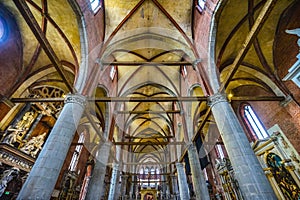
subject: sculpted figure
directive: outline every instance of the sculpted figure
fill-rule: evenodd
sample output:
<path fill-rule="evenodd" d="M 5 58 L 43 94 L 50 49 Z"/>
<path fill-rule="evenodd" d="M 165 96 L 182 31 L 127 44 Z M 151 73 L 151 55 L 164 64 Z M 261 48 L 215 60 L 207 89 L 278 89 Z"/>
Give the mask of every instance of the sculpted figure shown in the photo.
<path fill-rule="evenodd" d="M 1 179 L 0 186 L 0 197 L 2 196 L 5 191 L 6 188 L 9 182 L 19 174 L 19 169 L 14 167 L 12 168 L 4 171 L 4 172 Z"/>
<path fill-rule="evenodd" d="M 45 131 L 44 133 L 39 135 L 35 137 L 33 137 L 21 148 L 20 149 L 20 150 L 29 155 L 30 155 L 35 158 L 40 149 L 41 149 L 45 139 L 46 133 Z"/>
<path fill-rule="evenodd" d="M 5 143 L 9 144 L 9 145 L 13 146 L 13 144 L 17 141 L 17 137 L 18 133 L 23 131 L 21 128 L 20 130 L 18 126 L 15 128 L 14 128 L 11 126 L 9 126 L 7 130 L 7 133 L 2 142 Z"/>

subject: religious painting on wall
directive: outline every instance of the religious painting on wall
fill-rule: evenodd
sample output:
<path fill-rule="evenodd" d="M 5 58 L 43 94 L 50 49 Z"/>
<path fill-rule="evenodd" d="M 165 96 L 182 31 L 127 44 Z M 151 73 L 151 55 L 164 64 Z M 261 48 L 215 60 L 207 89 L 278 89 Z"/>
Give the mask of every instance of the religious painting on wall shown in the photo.
<path fill-rule="evenodd" d="M 270 169 L 271 167 L 271 171 L 281 191 L 286 199 L 292 199 L 290 200 L 300 199 L 300 190 L 298 186 L 293 178 L 286 168 L 285 169 L 284 163 L 281 158 L 277 155 L 273 153 L 269 153 L 267 156 L 267 164 Z"/>

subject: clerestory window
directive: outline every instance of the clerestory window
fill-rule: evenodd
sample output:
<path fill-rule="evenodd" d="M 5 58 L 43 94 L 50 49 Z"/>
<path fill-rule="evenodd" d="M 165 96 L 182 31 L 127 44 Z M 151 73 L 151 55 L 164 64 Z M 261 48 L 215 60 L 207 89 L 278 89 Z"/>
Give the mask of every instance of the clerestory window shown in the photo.
<path fill-rule="evenodd" d="M 101 8 L 101 0 L 90 0 L 90 3 L 92 11 L 95 13 Z"/>
<path fill-rule="evenodd" d="M 201 12 L 203 12 L 205 8 L 205 6 L 206 0 L 198 0 L 197 3 L 198 6 Z"/>

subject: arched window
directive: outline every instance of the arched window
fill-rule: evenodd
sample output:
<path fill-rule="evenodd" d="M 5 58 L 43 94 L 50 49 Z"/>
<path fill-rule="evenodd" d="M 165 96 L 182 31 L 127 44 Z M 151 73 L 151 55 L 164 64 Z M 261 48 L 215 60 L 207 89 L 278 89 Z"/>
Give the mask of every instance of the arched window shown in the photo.
<path fill-rule="evenodd" d="M 149 173 L 154 174 L 155 174 L 155 170 L 154 167 L 151 167 L 151 172 Z"/>
<path fill-rule="evenodd" d="M 101 7 L 101 0 L 90 0 L 91 9 L 92 9 L 95 14 Z"/>
<path fill-rule="evenodd" d="M 223 159 L 225 157 L 224 154 L 223 149 L 221 144 L 216 144 L 215 149 L 216 149 L 217 157 L 221 159 Z"/>
<path fill-rule="evenodd" d="M 0 16 L 0 42 L 5 40 L 6 36 L 5 38 L 7 31 L 7 27 L 4 19 Z"/>
<path fill-rule="evenodd" d="M 202 12 L 203 12 L 205 8 L 205 6 L 206 0 L 197 0 L 197 5 L 201 13 Z"/>
<path fill-rule="evenodd" d="M 255 138 L 257 139 L 261 139 L 268 138 L 269 136 L 260 120 L 252 108 L 249 104 L 245 104 L 242 108 L 242 114 L 247 127 L 250 132 L 256 136 Z"/>
<path fill-rule="evenodd" d="M 4 25 L 1 17 L 0 20 L 0 38 L 1 40 L 4 35 Z"/>
<path fill-rule="evenodd" d="M 83 143 L 85 139 L 85 135 L 83 131 L 80 135 L 79 139 L 78 140 L 78 144 L 80 145 L 76 145 L 75 150 L 72 157 L 69 167 L 69 170 L 72 171 L 76 171 L 78 161 L 81 153 L 82 147 L 83 146 L 82 143 Z"/>
<path fill-rule="evenodd" d="M 144 168 L 142 166 L 140 169 L 140 174 L 144 174 Z"/>
<path fill-rule="evenodd" d="M 117 70 L 116 71 L 116 66 L 111 66 L 110 75 L 111 80 L 113 80 L 116 74 Z"/>
<path fill-rule="evenodd" d="M 148 174 L 149 172 L 149 168 L 147 166 L 144 171 L 144 174 Z"/>

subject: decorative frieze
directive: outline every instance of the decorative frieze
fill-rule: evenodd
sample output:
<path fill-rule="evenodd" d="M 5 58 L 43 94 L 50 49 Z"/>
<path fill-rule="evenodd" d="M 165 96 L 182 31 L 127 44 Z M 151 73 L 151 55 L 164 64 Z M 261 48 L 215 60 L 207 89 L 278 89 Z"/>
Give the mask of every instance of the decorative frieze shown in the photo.
<path fill-rule="evenodd" d="M 83 96 L 78 94 L 68 94 L 68 96 L 67 94 L 64 102 L 65 104 L 70 103 L 76 103 L 84 107 L 86 104 L 86 97 Z"/>
<path fill-rule="evenodd" d="M 35 161 L 36 160 L 31 157 L 21 152 L 15 148 L 7 144 L 0 144 L 0 162 L 11 166 L 16 167 L 27 172 L 30 172 L 31 169 Z"/>

